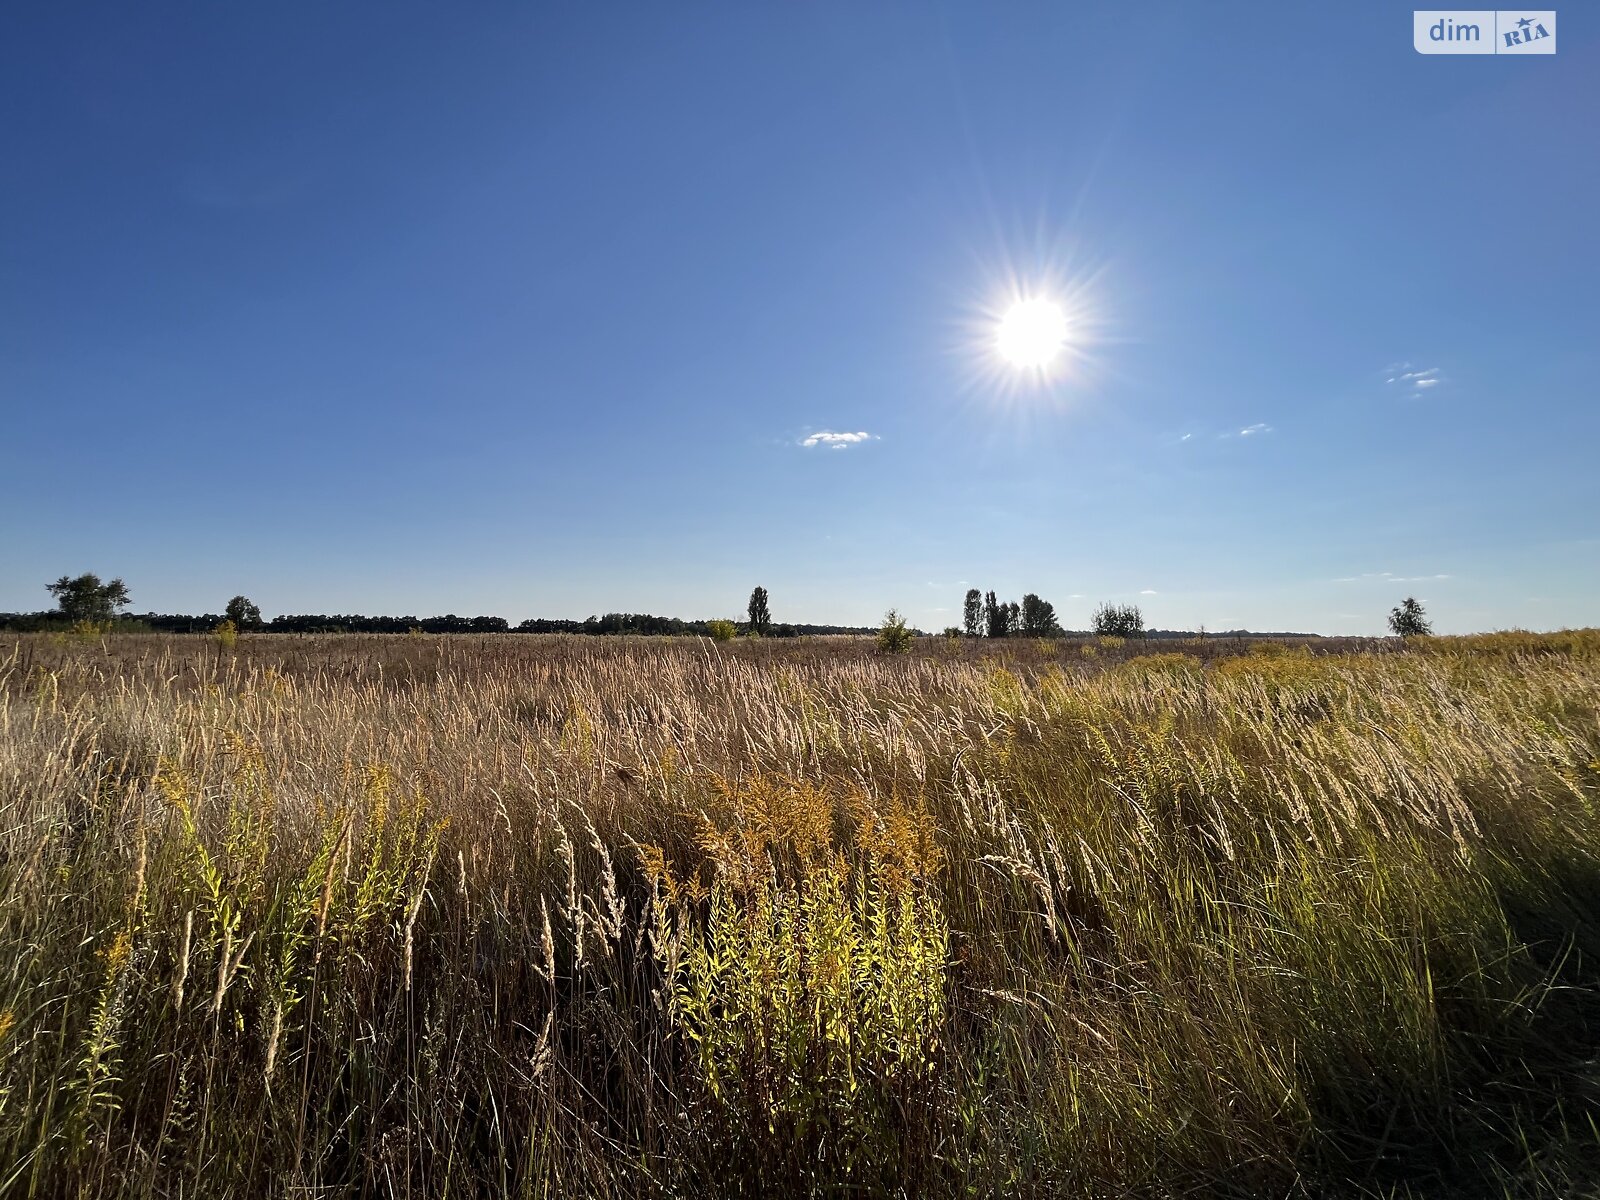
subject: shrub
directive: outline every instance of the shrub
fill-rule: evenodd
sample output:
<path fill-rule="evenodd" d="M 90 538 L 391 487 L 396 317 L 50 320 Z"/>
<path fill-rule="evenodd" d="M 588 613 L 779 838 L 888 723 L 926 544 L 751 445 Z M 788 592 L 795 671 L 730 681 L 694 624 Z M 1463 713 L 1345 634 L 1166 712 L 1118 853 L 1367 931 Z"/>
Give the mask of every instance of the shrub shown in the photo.
<path fill-rule="evenodd" d="M 885 616 L 877 637 L 877 645 L 880 652 L 888 654 L 899 654 L 910 651 L 914 636 L 909 629 L 904 618 L 895 610 L 891 609 Z"/>
<path fill-rule="evenodd" d="M 714 619 L 706 622 L 707 633 L 714 641 L 719 643 L 731 641 L 737 635 L 737 627 L 733 621 L 722 619 Z"/>

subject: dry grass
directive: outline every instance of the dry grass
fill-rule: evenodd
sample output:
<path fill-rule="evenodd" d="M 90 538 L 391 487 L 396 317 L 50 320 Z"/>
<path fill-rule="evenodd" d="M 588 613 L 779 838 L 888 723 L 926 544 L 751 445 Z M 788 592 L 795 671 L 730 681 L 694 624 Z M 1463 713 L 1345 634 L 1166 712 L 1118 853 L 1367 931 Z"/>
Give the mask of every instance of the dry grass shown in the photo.
<path fill-rule="evenodd" d="M 1600 1167 L 1593 1058 L 1600 1043 L 1600 634 L 1581 632 L 1377 644 L 1327 643 L 1252 651 L 1230 643 L 973 646 L 930 639 L 893 658 L 849 638 L 753 643 L 540 637 L 25 637 L 0 645 L 0 1196 L 1011 1194 L 1022 1195 L 1571 1194 Z"/>

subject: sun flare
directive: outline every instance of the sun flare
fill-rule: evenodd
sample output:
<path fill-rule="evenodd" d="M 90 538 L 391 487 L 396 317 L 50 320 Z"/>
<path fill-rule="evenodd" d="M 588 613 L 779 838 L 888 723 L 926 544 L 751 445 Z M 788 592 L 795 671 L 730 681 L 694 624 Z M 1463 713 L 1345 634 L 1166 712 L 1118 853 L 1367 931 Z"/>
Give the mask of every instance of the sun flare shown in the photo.
<path fill-rule="evenodd" d="M 1049 366 L 1067 344 L 1070 324 L 1060 306 L 1046 299 L 1033 298 L 1018 301 L 1007 310 L 1001 318 L 996 329 L 996 349 L 1006 361 L 1016 367 L 1026 369 L 1042 369 Z"/>
<path fill-rule="evenodd" d="M 960 339 L 951 347 L 964 357 L 969 387 L 975 400 L 984 405 L 1003 404 L 1020 416 L 1041 413 L 1078 402 L 1093 389 L 1106 366 L 1101 356 L 1111 324 L 1102 278 L 1104 270 L 1063 245 L 1053 250 L 1044 245 L 1019 258 L 1003 253 L 979 258 L 980 276 L 972 298 L 959 319 Z"/>

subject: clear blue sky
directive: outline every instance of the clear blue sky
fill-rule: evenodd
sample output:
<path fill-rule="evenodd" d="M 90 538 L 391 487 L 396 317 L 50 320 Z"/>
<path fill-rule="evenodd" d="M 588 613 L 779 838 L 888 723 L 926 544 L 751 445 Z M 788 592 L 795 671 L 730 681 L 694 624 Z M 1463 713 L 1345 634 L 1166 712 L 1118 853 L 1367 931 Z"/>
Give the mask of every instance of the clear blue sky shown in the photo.
<path fill-rule="evenodd" d="M 238 591 L 274 612 L 734 615 L 763 583 L 777 620 L 872 623 L 893 604 L 926 629 L 954 622 L 968 581 L 1011 598 L 1036 590 L 1078 627 L 1098 600 L 1139 601 L 1154 626 L 1375 632 L 1401 596 L 1418 594 L 1444 631 L 1600 623 L 1600 155 L 1600 45 L 1589 8 L 1563 8 L 1555 57 L 1418 56 L 1408 7 L 1281 4 L 854 4 L 26 6 L 6 16 L 0 67 L 0 609 L 47 608 L 46 580 L 87 570 L 126 578 L 136 611 L 215 611 Z M 1014 276 L 1026 290 L 1076 296 L 1073 367 L 1038 385 L 997 364 L 984 315 Z"/>

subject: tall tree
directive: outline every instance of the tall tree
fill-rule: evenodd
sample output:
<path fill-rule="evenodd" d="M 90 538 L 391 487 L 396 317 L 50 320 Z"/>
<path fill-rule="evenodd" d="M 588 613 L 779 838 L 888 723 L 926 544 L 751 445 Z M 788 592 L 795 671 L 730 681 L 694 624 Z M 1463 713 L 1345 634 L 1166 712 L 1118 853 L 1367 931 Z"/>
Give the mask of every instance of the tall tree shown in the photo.
<path fill-rule="evenodd" d="M 1023 597 L 1021 614 L 1022 632 L 1025 636 L 1036 637 L 1054 636 L 1060 634 L 1061 630 L 1051 603 L 1043 600 L 1036 594 L 1029 593 Z"/>
<path fill-rule="evenodd" d="M 983 599 L 978 588 L 971 588 L 966 592 L 963 610 L 963 628 L 967 637 L 978 637 L 982 633 Z"/>
<path fill-rule="evenodd" d="M 984 611 L 986 636 L 993 638 L 1006 637 L 1009 613 L 1006 605 L 997 601 L 996 594 L 991 590 L 985 594 Z"/>
<path fill-rule="evenodd" d="M 768 601 L 768 592 L 764 587 L 758 586 L 752 591 L 748 605 L 748 614 L 751 632 L 764 636 L 771 628 L 771 616 Z"/>
<path fill-rule="evenodd" d="M 1006 615 L 1006 630 L 1007 636 L 1019 636 L 1022 632 L 1022 620 L 1020 606 L 1015 602 L 1010 602 L 1004 606 Z"/>
<path fill-rule="evenodd" d="M 1395 636 L 1406 637 L 1431 634 L 1431 623 L 1427 620 L 1423 605 L 1413 597 L 1407 597 L 1401 604 L 1392 610 L 1388 620 L 1389 628 Z"/>
<path fill-rule="evenodd" d="M 225 618 L 232 621 L 238 630 L 260 629 L 263 624 L 259 607 L 242 595 L 236 595 L 227 604 L 224 612 Z"/>
<path fill-rule="evenodd" d="M 56 597 L 61 615 L 71 621 L 107 621 L 115 618 L 118 609 L 126 606 L 129 600 L 128 588 L 119 577 L 103 585 L 98 576 L 92 573 L 86 573 L 75 578 L 64 576 L 47 586 L 47 590 Z"/>

